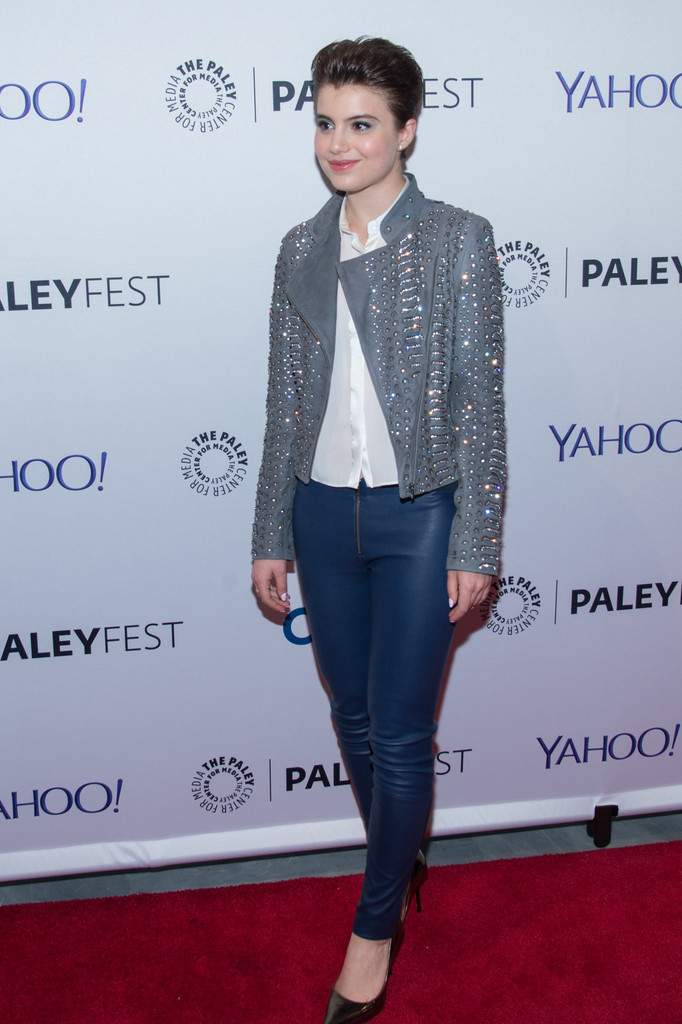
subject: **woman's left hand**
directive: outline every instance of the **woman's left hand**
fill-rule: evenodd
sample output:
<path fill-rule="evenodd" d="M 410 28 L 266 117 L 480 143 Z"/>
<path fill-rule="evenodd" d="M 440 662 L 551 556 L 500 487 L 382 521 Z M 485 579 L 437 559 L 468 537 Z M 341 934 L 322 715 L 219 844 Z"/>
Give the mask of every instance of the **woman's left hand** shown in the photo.
<path fill-rule="evenodd" d="M 488 594 L 493 577 L 485 574 L 460 570 L 447 570 L 447 586 L 448 596 L 452 604 L 448 619 L 453 623 L 458 621 L 471 609 L 485 600 Z"/>

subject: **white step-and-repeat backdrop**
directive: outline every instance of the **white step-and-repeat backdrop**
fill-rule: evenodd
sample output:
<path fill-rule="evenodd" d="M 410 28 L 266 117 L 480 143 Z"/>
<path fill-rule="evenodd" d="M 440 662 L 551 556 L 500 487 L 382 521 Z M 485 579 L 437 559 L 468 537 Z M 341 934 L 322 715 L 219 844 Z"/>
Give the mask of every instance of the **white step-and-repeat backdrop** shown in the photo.
<path fill-rule="evenodd" d="M 295 577 L 293 610 L 284 627 L 262 618 L 250 589 L 250 527 L 264 416 L 268 308 L 277 243 L 289 226 L 313 214 L 329 194 L 313 160 L 309 60 L 330 39 L 383 34 L 412 48 L 426 76 L 424 109 L 410 166 L 426 194 L 485 214 L 494 224 L 505 284 L 510 472 L 502 571 L 492 604 L 461 627 L 441 707 L 434 834 L 587 819 L 605 802 L 631 814 L 682 807 L 681 658 L 682 253 L 678 171 L 682 154 L 682 14 L 674 0 L 563 3 L 441 0 L 416 7 L 400 0 L 335 5 L 156 1 L 99 5 L 80 0 L 30 3 L 6 0 L 0 46 L 2 201 L 0 496 L 3 508 L 0 643 L 0 879 L 180 862 L 357 843 L 363 836 L 315 666 Z"/>

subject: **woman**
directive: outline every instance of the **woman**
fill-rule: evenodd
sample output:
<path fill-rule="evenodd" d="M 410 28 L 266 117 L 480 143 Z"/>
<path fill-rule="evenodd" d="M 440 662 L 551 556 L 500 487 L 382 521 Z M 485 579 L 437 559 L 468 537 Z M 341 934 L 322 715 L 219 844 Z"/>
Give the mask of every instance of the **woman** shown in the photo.
<path fill-rule="evenodd" d="M 330 691 L 333 719 L 368 835 L 366 872 L 345 961 L 330 1000 L 324 1024 L 371 1020 L 383 1007 L 388 974 L 402 937 L 402 921 L 427 869 L 420 850 L 432 804 L 434 715 L 454 623 L 485 598 L 497 566 L 504 464 L 504 430 L 501 385 L 502 305 L 494 242 L 489 225 L 476 215 L 425 198 L 403 168 L 403 156 L 414 140 L 423 89 L 421 70 L 409 52 L 381 38 L 336 42 L 320 51 L 313 62 L 317 160 L 336 193 L 311 221 L 302 223 L 284 238 L 276 268 L 272 309 L 267 423 L 254 526 L 252 581 L 259 600 L 271 612 L 288 612 L 286 560 L 295 558 L 317 660 Z"/>

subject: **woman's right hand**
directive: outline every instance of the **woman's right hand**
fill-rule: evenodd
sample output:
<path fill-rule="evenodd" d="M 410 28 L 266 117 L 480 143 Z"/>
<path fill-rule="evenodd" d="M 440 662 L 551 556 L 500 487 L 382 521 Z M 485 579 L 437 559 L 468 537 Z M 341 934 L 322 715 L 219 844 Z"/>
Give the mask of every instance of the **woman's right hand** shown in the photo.
<path fill-rule="evenodd" d="M 290 609 L 290 598 L 287 592 L 287 560 L 273 559 L 256 559 L 253 561 L 251 578 L 256 596 L 261 604 L 272 611 L 286 615 Z"/>

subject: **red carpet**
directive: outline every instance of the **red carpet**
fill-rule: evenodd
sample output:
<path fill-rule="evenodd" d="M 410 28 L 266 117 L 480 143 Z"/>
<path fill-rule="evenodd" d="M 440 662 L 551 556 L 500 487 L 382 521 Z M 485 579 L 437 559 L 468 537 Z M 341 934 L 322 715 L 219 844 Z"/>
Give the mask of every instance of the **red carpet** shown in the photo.
<path fill-rule="evenodd" d="M 682 1024 L 682 841 L 645 846 L 432 869 L 423 891 L 424 913 L 410 911 L 405 941 L 395 967 L 381 1024 L 671 1024 Z M 358 878 L 314 879 L 208 890 L 5 907 L 0 907 L 0 1003 L 3 1021 L 27 1024 L 321 1024 L 328 994 L 341 962 L 360 884 Z"/>

